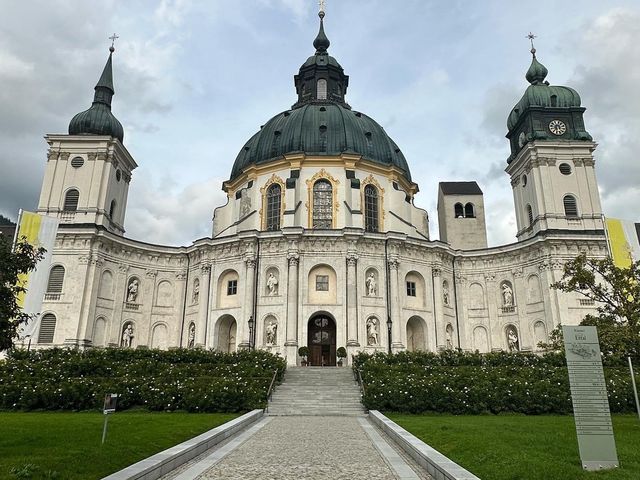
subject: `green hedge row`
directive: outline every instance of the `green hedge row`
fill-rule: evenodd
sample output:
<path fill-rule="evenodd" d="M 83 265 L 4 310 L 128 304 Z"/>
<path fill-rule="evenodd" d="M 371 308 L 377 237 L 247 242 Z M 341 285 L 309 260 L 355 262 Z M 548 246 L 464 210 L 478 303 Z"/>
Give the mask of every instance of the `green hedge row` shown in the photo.
<path fill-rule="evenodd" d="M 392 355 L 379 353 L 374 355 L 360 354 L 354 358 L 354 368 L 360 369 L 365 387 L 364 404 L 369 409 L 415 413 L 426 412 L 437 412 L 459 414 L 470 414 L 512 412 L 527 414 L 567 414 L 572 412 L 572 408 L 568 375 L 564 356 L 556 353 L 542 356 L 527 354 L 491 353 L 486 355 L 457 352 L 445 352 L 441 354 L 404 352 Z M 635 406 L 629 369 L 619 366 L 604 368 L 611 412 L 634 412 Z"/>
<path fill-rule="evenodd" d="M 150 410 L 184 410 L 194 412 L 235 412 L 265 407 L 266 396 L 274 371 L 278 369 L 278 380 L 282 379 L 286 365 L 284 359 L 263 351 L 245 351 L 229 354 L 224 354 L 210 351 L 181 349 L 169 351 L 152 350 L 96 349 L 82 351 L 63 349 L 50 349 L 30 352 L 13 350 L 5 361 L 0 361 L 0 409 L 29 410 L 88 410 L 101 408 L 105 393 L 120 393 L 118 408 L 144 407 Z"/>

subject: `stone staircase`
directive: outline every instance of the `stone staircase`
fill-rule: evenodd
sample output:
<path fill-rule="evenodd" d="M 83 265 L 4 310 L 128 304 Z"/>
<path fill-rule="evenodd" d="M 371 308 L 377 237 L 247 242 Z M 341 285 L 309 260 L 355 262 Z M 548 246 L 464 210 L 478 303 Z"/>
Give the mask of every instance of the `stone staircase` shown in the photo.
<path fill-rule="evenodd" d="M 360 388 L 354 380 L 351 367 L 289 367 L 286 372 L 283 383 L 278 386 L 272 395 L 272 399 L 268 406 L 267 413 L 273 416 L 317 415 L 334 416 L 356 416 L 365 414 L 361 401 Z"/>

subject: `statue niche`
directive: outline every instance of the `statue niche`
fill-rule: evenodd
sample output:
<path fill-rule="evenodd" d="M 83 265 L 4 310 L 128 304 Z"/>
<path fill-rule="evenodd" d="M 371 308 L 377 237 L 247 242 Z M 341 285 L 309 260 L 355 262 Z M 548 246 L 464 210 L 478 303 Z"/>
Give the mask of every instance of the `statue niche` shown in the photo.
<path fill-rule="evenodd" d="M 378 319 L 374 317 L 370 317 L 367 321 L 366 325 L 367 331 L 367 346 L 379 346 L 379 332 L 378 323 L 379 323 Z"/>
<path fill-rule="evenodd" d="M 277 332 L 278 326 L 276 320 L 272 318 L 272 319 L 267 322 L 265 326 L 265 340 L 266 346 L 273 346 L 277 344 Z"/>
<path fill-rule="evenodd" d="M 369 269 L 365 280 L 366 292 L 366 296 L 374 297 L 378 295 L 378 291 L 377 272 L 373 269 Z"/>
<path fill-rule="evenodd" d="M 266 291 L 267 295 L 272 296 L 278 296 L 279 285 L 278 272 L 274 269 L 270 269 L 267 274 L 266 287 Z"/>
<path fill-rule="evenodd" d="M 132 277 L 129 281 L 127 288 L 127 303 L 138 303 L 139 289 L 139 281 L 136 277 Z"/>

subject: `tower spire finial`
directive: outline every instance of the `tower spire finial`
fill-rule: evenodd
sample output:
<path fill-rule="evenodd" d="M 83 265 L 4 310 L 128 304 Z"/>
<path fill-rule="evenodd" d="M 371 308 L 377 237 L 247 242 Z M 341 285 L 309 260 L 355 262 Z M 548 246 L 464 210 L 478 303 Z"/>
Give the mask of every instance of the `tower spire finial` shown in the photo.
<path fill-rule="evenodd" d="M 112 42 L 110 48 L 109 46 L 109 50 L 112 54 L 115 50 L 115 48 L 114 46 L 115 40 L 119 38 L 120 37 L 115 34 L 117 33 L 112 33 L 114 34 L 110 37 L 108 37 Z"/>
<path fill-rule="evenodd" d="M 530 40 L 531 44 L 531 50 L 530 50 L 533 56 L 535 57 L 536 50 L 534 46 L 534 44 L 533 40 L 538 37 L 531 32 L 529 32 L 529 34 L 525 36 Z"/>
<path fill-rule="evenodd" d="M 323 24 L 323 19 L 325 15 L 325 0 L 319 0 L 319 10 L 318 15 L 320 19 L 320 26 L 318 34 L 313 43 L 313 45 L 316 49 L 316 55 L 326 55 L 328 47 L 330 46 L 330 42 L 326 36 L 324 31 Z"/>

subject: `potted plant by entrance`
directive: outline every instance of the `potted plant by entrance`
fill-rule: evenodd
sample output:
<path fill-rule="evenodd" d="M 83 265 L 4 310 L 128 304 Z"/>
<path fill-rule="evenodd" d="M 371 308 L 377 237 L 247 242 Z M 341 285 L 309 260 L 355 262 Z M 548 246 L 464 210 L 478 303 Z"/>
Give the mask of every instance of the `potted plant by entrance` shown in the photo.
<path fill-rule="evenodd" d="M 308 363 L 307 358 L 309 354 L 309 349 L 307 346 L 303 346 L 298 349 L 298 355 L 302 358 L 301 362 L 302 366 L 307 366 Z"/>
<path fill-rule="evenodd" d="M 344 366 L 343 365 L 343 359 L 347 357 L 347 353 L 345 348 L 340 346 L 337 350 L 336 354 L 338 358 L 338 360 L 337 365 L 340 367 Z"/>

